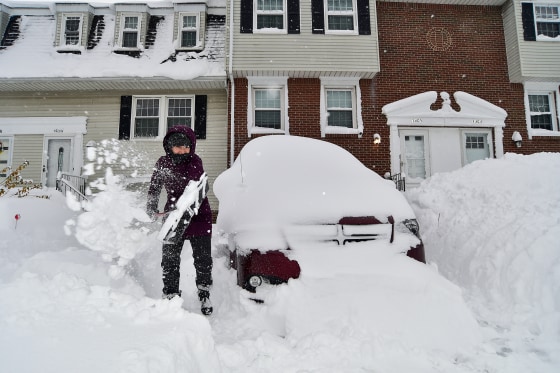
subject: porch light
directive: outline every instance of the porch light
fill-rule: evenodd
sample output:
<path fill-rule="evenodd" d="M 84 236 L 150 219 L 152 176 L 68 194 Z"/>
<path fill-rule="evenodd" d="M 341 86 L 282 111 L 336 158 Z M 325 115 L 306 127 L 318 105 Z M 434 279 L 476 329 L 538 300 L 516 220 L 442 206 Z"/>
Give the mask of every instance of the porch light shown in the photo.
<path fill-rule="evenodd" d="M 376 132 L 373 136 L 374 140 L 374 145 L 379 145 L 381 141 L 381 136 L 377 133 Z"/>
<path fill-rule="evenodd" d="M 522 145 L 522 138 L 521 134 L 517 131 L 515 131 L 512 136 L 512 140 L 513 140 L 516 146 L 516 147 L 520 148 Z"/>

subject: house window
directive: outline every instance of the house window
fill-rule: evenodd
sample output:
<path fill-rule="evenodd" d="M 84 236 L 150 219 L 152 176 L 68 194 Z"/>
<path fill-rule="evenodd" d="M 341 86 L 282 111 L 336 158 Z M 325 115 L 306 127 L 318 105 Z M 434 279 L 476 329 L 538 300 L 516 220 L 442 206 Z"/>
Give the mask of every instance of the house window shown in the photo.
<path fill-rule="evenodd" d="M 349 134 L 356 134 L 360 135 L 363 131 L 363 124 L 361 118 L 361 97 L 359 87 L 359 78 L 321 78 L 322 87 L 320 100 L 321 120 L 321 130 L 323 137 L 326 133 Z"/>
<path fill-rule="evenodd" d="M 180 44 L 181 48 L 190 48 L 195 47 L 199 45 L 199 18 L 198 14 L 192 13 L 188 14 L 181 14 L 180 19 L 180 23 L 179 28 L 180 36 L 179 34 Z"/>
<path fill-rule="evenodd" d="M 545 93 L 529 93 L 528 95 L 531 129 L 542 129 L 552 131 L 558 131 L 555 118 L 554 92 L 547 92 Z"/>
<path fill-rule="evenodd" d="M 121 47 L 126 48 L 138 48 L 139 42 L 140 20 L 140 16 L 123 16 L 122 23 L 122 38 Z"/>
<path fill-rule="evenodd" d="M 254 124 L 256 127 L 277 129 L 282 129 L 282 90 L 279 88 L 254 88 L 254 105 L 255 111 Z"/>
<path fill-rule="evenodd" d="M 557 38 L 560 34 L 560 21 L 559 12 L 560 6 L 550 5 L 541 5 L 535 4 L 535 17 L 536 23 L 537 35 L 542 35 L 551 38 Z"/>
<path fill-rule="evenodd" d="M 288 100 L 287 87 L 287 77 L 248 77 L 248 101 L 249 103 L 247 111 L 248 121 L 248 134 L 259 133 L 287 133 L 289 129 L 288 122 L 287 104 Z"/>
<path fill-rule="evenodd" d="M 326 93 L 327 99 L 327 106 L 328 126 L 333 126 L 351 128 L 355 127 L 354 103 L 355 101 L 353 89 L 327 89 Z"/>
<path fill-rule="evenodd" d="M 256 11 L 255 13 L 257 30 L 268 29 L 274 29 L 283 30 L 287 27 L 285 26 L 286 14 L 286 0 L 255 0 L 255 7 Z"/>
<path fill-rule="evenodd" d="M 352 32 L 357 29 L 356 4 L 356 0 L 325 0 L 326 4 L 326 19 L 327 31 L 339 32 L 343 31 Z"/>
<path fill-rule="evenodd" d="M 134 97 L 133 104 L 133 122 L 132 138 L 147 138 L 160 137 L 164 135 L 170 127 L 177 125 L 185 125 L 192 128 L 193 124 L 194 113 L 193 96 L 178 97 L 165 96 L 161 97 Z"/>
<path fill-rule="evenodd" d="M 63 39 L 62 44 L 68 46 L 80 45 L 81 37 L 81 31 L 82 17 L 78 15 L 65 15 L 63 23 L 64 27 Z"/>

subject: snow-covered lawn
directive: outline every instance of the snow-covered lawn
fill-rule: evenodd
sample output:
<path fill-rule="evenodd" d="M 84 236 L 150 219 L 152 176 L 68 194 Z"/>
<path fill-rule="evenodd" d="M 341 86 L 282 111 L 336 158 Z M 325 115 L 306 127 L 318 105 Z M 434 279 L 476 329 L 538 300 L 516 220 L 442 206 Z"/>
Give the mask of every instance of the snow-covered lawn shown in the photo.
<path fill-rule="evenodd" d="M 306 276 L 304 270 L 300 279 L 269 290 L 265 304 L 255 304 L 236 285 L 235 273 L 226 267 L 226 259 L 215 250 L 214 285 L 212 296 L 215 311 L 213 317 L 200 316 L 189 245 L 185 246 L 182 268 L 183 299 L 161 300 L 160 246 L 153 233 L 146 233 L 130 222 L 144 219 L 144 200 L 140 194 L 126 191 L 109 177 L 106 190 L 98 195 L 84 213 L 54 190 L 35 191 L 51 199 L 0 197 L 0 371 L 5 372 L 324 372 L 429 372 L 550 373 L 560 371 L 560 154 L 540 154 L 529 156 L 507 154 L 504 159 L 480 161 L 452 173 L 436 175 L 406 195 L 419 219 L 429 265 L 423 265 L 396 253 L 369 253 L 363 243 L 352 247 L 353 253 L 366 252 L 371 266 L 369 273 L 344 271 L 325 277 Z"/>

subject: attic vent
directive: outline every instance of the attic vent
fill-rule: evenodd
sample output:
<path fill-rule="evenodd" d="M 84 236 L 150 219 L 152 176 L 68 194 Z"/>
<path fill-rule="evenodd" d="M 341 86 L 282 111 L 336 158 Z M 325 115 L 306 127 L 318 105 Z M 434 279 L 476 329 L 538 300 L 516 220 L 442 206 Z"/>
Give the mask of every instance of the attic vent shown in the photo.
<path fill-rule="evenodd" d="M 93 18 L 92 23 L 88 37 L 87 48 L 89 50 L 95 48 L 98 44 L 103 34 L 105 27 L 104 16 L 100 15 L 95 15 Z"/>
<path fill-rule="evenodd" d="M 5 49 L 5 47 L 11 46 L 18 38 L 20 34 L 20 28 L 19 30 L 21 20 L 21 16 L 12 16 L 9 20 L 4 34 L 0 44 L 0 49 Z"/>
<path fill-rule="evenodd" d="M 157 25 L 165 18 L 162 16 L 150 16 L 149 19 L 146 37 L 145 40 L 145 48 L 148 49 L 152 46 L 153 46 L 156 38 L 157 30 Z"/>

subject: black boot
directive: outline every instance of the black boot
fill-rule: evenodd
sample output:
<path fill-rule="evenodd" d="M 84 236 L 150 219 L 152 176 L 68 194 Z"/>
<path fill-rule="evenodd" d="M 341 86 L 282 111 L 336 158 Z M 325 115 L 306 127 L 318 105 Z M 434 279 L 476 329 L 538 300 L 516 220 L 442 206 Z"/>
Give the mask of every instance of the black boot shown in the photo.
<path fill-rule="evenodd" d="M 201 311 L 203 315 L 211 315 L 213 311 L 213 308 L 210 299 L 210 293 L 209 291 L 210 287 L 205 285 L 198 285 L 198 296 L 201 303 Z"/>

